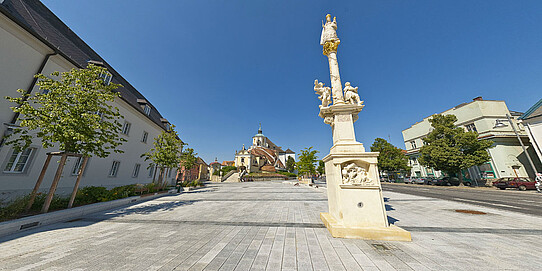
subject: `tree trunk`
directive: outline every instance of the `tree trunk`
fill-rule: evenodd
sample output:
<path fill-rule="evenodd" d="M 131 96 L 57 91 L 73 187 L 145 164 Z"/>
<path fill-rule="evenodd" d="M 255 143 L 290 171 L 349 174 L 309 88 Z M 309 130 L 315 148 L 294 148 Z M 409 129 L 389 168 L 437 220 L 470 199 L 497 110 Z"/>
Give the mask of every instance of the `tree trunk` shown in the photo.
<path fill-rule="evenodd" d="M 46 172 L 52 156 L 51 154 L 47 154 L 47 158 L 45 162 L 39 177 L 32 192 L 31 193 L 29 201 L 25 209 L 25 212 L 28 212 L 32 206 L 35 200 L 36 195 L 42 182 Z"/>
<path fill-rule="evenodd" d="M 152 166 L 154 167 L 153 174 L 153 178 L 152 182 L 155 183 L 156 174 L 157 168 L 156 166 Z"/>
<path fill-rule="evenodd" d="M 72 194 L 69 201 L 68 208 L 72 208 L 76 195 L 80 182 L 88 160 L 88 157 L 84 157 L 83 159 L 84 159 L 82 163 L 80 170 L 79 168 L 78 176 L 76 180 Z"/>
<path fill-rule="evenodd" d="M 43 213 L 47 213 L 49 208 L 55 192 L 59 181 L 61 177 L 64 166 L 67 158 L 67 154 L 63 153 L 60 160 L 54 179 L 52 184 L 51 185 L 50 189 L 44 204 L 41 211 Z"/>

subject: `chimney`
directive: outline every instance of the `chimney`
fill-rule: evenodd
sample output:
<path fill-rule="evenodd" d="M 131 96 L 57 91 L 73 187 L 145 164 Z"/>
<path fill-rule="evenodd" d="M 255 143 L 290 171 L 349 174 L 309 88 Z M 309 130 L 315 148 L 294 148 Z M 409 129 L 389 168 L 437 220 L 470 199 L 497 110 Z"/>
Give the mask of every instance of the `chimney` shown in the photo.
<path fill-rule="evenodd" d="M 483 101 L 483 100 L 482 96 L 479 96 L 475 98 L 474 97 L 473 101 Z"/>

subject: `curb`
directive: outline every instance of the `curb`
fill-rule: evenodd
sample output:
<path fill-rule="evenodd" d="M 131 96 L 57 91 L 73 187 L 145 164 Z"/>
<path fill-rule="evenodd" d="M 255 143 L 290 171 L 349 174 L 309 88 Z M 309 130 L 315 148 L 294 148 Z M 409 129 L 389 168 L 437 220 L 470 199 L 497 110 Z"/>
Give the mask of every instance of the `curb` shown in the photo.
<path fill-rule="evenodd" d="M 0 223 L 0 237 L 2 237 L 27 230 L 39 228 L 38 227 L 71 220 L 76 219 L 88 214 L 107 210 L 130 204 L 143 202 L 167 195 L 172 193 L 169 191 L 165 193 L 154 193 L 154 195 L 140 196 L 136 196 L 110 201 L 97 203 L 56 211 L 50 213 L 40 214 L 13 220 Z"/>

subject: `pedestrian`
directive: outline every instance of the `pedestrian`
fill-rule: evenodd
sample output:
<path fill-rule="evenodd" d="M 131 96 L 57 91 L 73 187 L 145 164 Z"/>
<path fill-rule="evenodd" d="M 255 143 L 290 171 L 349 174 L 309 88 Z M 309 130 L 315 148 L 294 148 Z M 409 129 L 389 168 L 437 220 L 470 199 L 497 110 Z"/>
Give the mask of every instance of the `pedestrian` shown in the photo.
<path fill-rule="evenodd" d="M 537 173 L 536 176 L 537 174 L 535 181 L 536 182 L 535 185 L 536 188 L 539 194 L 540 192 L 541 194 L 542 190 L 541 192 L 542 180 L 542 173 Z"/>

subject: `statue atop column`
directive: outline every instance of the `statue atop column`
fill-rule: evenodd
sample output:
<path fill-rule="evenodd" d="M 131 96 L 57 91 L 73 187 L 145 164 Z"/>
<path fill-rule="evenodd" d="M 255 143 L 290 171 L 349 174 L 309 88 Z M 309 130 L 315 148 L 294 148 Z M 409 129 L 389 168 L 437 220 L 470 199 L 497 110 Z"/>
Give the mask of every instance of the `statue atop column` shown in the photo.
<path fill-rule="evenodd" d="M 322 21 L 322 30 L 320 42 L 320 45 L 324 45 L 326 41 L 335 42 L 340 42 L 336 32 L 337 26 L 336 17 L 333 18 L 333 21 L 331 21 L 331 15 L 327 14 L 326 18 L 326 22 L 325 25 Z"/>

